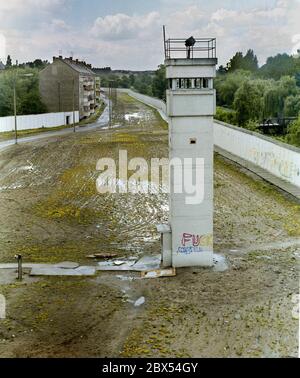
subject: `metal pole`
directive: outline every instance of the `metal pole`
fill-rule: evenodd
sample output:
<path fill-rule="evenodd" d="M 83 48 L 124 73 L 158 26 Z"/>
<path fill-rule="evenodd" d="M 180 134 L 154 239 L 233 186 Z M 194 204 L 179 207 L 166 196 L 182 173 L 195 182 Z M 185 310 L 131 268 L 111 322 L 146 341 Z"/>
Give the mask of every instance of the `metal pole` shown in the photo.
<path fill-rule="evenodd" d="M 14 79 L 14 85 L 13 89 L 14 97 L 14 111 L 15 127 L 15 144 L 19 143 L 18 142 L 17 127 L 17 107 L 16 100 L 17 102 L 16 97 L 16 76 Z"/>
<path fill-rule="evenodd" d="M 163 25 L 163 34 L 164 44 L 164 48 L 165 58 L 169 57 L 167 55 L 166 40 L 166 34 L 165 25 Z"/>
<path fill-rule="evenodd" d="M 18 254 L 19 255 L 15 255 L 16 260 L 17 258 L 18 268 L 18 275 L 17 279 L 21 281 L 22 279 L 22 255 Z"/>
<path fill-rule="evenodd" d="M 109 83 L 109 125 L 110 129 L 112 125 L 112 85 L 110 81 Z"/>
<path fill-rule="evenodd" d="M 75 123 L 75 80 L 73 77 L 73 128 L 74 134 L 76 130 Z"/>
<path fill-rule="evenodd" d="M 61 112 L 61 85 L 59 81 L 58 84 L 58 96 L 59 108 L 59 112 Z"/>

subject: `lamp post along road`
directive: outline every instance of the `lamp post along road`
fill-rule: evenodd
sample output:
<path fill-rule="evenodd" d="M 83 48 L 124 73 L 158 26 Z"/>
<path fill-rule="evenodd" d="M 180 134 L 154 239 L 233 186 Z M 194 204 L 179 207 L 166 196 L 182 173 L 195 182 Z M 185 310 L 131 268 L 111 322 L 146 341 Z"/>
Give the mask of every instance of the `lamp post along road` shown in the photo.
<path fill-rule="evenodd" d="M 31 73 L 27 73 L 29 74 L 24 74 L 20 75 L 16 74 L 14 78 L 13 84 L 13 88 L 14 106 L 14 110 L 15 128 L 15 144 L 19 143 L 18 142 L 17 125 L 17 106 L 16 89 L 16 84 L 17 78 L 21 76 L 22 77 L 31 77 L 34 75 Z"/>
<path fill-rule="evenodd" d="M 14 115 L 15 131 L 15 144 L 17 144 L 17 114 L 16 97 L 16 76 L 14 79 L 13 91 L 14 101 Z"/>
<path fill-rule="evenodd" d="M 75 80 L 73 77 L 73 128 L 74 134 L 76 130 L 75 123 Z"/>

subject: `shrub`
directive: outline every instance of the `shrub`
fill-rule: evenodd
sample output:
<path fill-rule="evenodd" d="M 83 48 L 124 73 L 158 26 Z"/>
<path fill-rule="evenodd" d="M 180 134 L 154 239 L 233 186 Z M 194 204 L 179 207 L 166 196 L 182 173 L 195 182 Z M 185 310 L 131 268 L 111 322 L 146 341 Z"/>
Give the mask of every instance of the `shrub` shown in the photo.
<path fill-rule="evenodd" d="M 236 113 L 234 110 L 222 108 L 223 107 L 217 107 L 215 118 L 216 119 L 223 122 L 235 125 L 237 125 Z"/>
<path fill-rule="evenodd" d="M 290 124 L 286 138 L 287 143 L 293 144 L 294 145 L 300 147 L 300 115 L 297 120 Z"/>

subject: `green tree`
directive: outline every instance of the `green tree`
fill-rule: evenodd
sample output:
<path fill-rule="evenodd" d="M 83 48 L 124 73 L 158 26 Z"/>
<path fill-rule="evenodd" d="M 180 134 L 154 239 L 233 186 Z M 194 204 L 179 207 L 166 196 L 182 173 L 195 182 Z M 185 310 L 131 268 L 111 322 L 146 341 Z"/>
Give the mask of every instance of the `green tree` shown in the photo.
<path fill-rule="evenodd" d="M 296 73 L 295 76 L 296 83 L 299 88 L 300 86 L 300 70 L 299 68 L 299 72 Z"/>
<path fill-rule="evenodd" d="M 123 75 L 120 81 L 120 87 L 123 88 L 129 88 L 130 86 L 130 79 L 127 77 L 129 76 Z"/>
<path fill-rule="evenodd" d="M 38 69 L 17 69 L 14 67 L 11 69 L 6 71 L 0 75 L 0 116 L 6 116 L 13 115 L 14 110 L 13 107 L 13 83 L 16 77 L 17 110 L 17 113 L 21 115 L 24 114 L 37 114 L 47 112 L 47 109 L 40 99 L 38 82 L 39 84 Z M 24 77 L 23 74 L 30 74 L 34 75 L 30 77 Z"/>
<path fill-rule="evenodd" d="M 278 80 L 283 76 L 294 76 L 300 72 L 300 59 L 289 55 L 285 53 L 286 54 L 277 54 L 276 56 L 268 58 L 266 64 L 260 68 L 259 73 L 264 77 L 268 78 L 272 78 Z"/>
<path fill-rule="evenodd" d="M 135 76 L 134 87 L 135 90 L 143 94 L 151 96 L 153 95 L 152 88 L 152 79 L 151 75 L 144 73 L 143 74 L 139 74 Z"/>
<path fill-rule="evenodd" d="M 290 125 L 288 129 L 288 132 L 286 137 L 286 141 L 289 143 L 300 147 L 300 117 L 299 115 L 298 119 L 291 124 Z"/>
<path fill-rule="evenodd" d="M 231 108 L 233 104 L 234 98 L 236 92 L 245 81 L 249 79 L 250 73 L 242 70 L 238 70 L 233 73 L 229 73 L 225 75 L 218 75 L 215 81 L 215 87 L 217 94 L 217 104 L 220 106 L 225 106 Z"/>
<path fill-rule="evenodd" d="M 237 121 L 240 126 L 245 126 L 249 120 L 259 120 L 261 117 L 263 109 L 263 94 L 259 85 L 259 84 L 254 81 L 246 80 L 237 91 L 235 95 L 233 106 L 236 111 Z"/>
<path fill-rule="evenodd" d="M 284 109 L 285 107 L 285 102 L 288 96 L 292 96 L 292 97 L 297 95 L 297 93 L 300 93 L 298 87 L 297 88 L 295 77 L 283 76 L 280 80 L 276 81 L 270 81 L 271 85 L 264 93 L 264 117 L 283 117 L 285 113 Z M 291 109 L 289 107 L 289 112 Z"/>
<path fill-rule="evenodd" d="M 166 78 L 166 70 L 164 65 L 160 65 L 156 71 L 152 83 L 152 92 L 155 98 L 156 97 L 165 100 L 166 98 L 167 81 Z"/>
<path fill-rule="evenodd" d="M 236 113 L 235 111 L 228 109 L 217 106 L 216 112 L 215 119 L 226 123 L 235 125 L 237 124 Z"/>
<path fill-rule="evenodd" d="M 8 68 L 12 67 L 12 60 L 10 55 L 8 55 L 6 64 L 6 68 Z"/>
<path fill-rule="evenodd" d="M 243 59 L 242 64 L 242 68 L 245 70 L 252 71 L 256 71 L 258 68 L 258 61 L 257 57 L 252 49 L 249 49 Z"/>
<path fill-rule="evenodd" d="M 227 72 L 227 68 L 222 65 L 220 65 L 217 71 L 218 74 L 221 75 L 226 74 Z"/>
<path fill-rule="evenodd" d="M 287 117 L 295 117 L 299 115 L 300 115 L 300 93 L 299 95 L 293 96 L 289 96 L 285 99 L 284 106 L 284 115 Z"/>
<path fill-rule="evenodd" d="M 129 77 L 130 88 L 131 87 L 135 86 L 134 85 L 135 79 L 135 75 L 134 74 L 130 74 Z"/>
<path fill-rule="evenodd" d="M 227 66 L 226 68 L 228 72 L 232 72 L 239 69 L 243 69 L 243 58 L 244 60 L 243 53 L 241 52 L 237 52 L 230 60 L 227 64 Z"/>
<path fill-rule="evenodd" d="M 264 118 L 273 117 L 278 117 L 282 116 L 282 113 L 284 105 L 284 99 L 281 97 L 280 92 L 277 86 L 274 86 L 274 87 L 268 90 L 264 95 L 264 110 L 263 114 Z"/>

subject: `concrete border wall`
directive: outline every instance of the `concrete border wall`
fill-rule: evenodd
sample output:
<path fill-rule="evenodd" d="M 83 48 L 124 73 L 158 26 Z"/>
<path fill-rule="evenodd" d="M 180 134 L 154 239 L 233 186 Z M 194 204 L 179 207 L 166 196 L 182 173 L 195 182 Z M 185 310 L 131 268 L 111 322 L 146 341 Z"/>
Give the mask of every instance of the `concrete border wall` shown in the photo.
<path fill-rule="evenodd" d="M 295 147 L 278 141 L 272 138 L 235 126 L 231 125 L 215 120 L 214 125 L 214 144 L 220 154 L 224 151 L 227 158 L 229 155 L 238 157 L 240 163 L 261 176 L 285 190 L 290 192 L 297 197 L 300 197 L 300 160 L 300 148 Z M 125 92 L 144 103 L 157 109 L 165 120 L 168 121 L 166 113 L 166 104 L 161 100 L 140 94 L 129 89 L 123 89 L 119 91 Z M 291 184 L 293 187 L 290 191 L 286 185 L 282 185 L 271 179 L 268 179 L 263 172 L 267 172 L 285 182 Z M 248 162 L 251 164 L 243 164 L 243 162 Z M 249 167 L 257 167 L 257 170 Z"/>
<path fill-rule="evenodd" d="M 263 135 L 215 120 L 214 125 L 214 142 L 216 146 L 247 161 L 252 163 L 280 178 L 300 188 L 300 148 L 285 144 Z"/>
<path fill-rule="evenodd" d="M 67 117 L 69 117 L 69 123 L 72 124 L 73 122 L 73 112 L 62 112 L 58 113 L 49 113 L 33 115 L 29 115 L 17 116 L 17 126 L 18 130 L 38 129 L 43 127 L 48 128 L 66 125 L 67 123 Z M 7 117 L 0 117 L 0 132 L 8 132 L 14 130 L 15 126 L 14 116 L 9 116 Z M 79 122 L 79 112 L 75 110 L 75 123 Z"/>
<path fill-rule="evenodd" d="M 118 89 L 118 91 L 126 93 L 132 97 L 154 108 L 159 111 L 160 114 L 165 121 L 168 122 L 168 120 L 166 108 L 166 103 L 163 101 L 159 99 L 145 95 L 141 94 L 130 89 Z"/>

